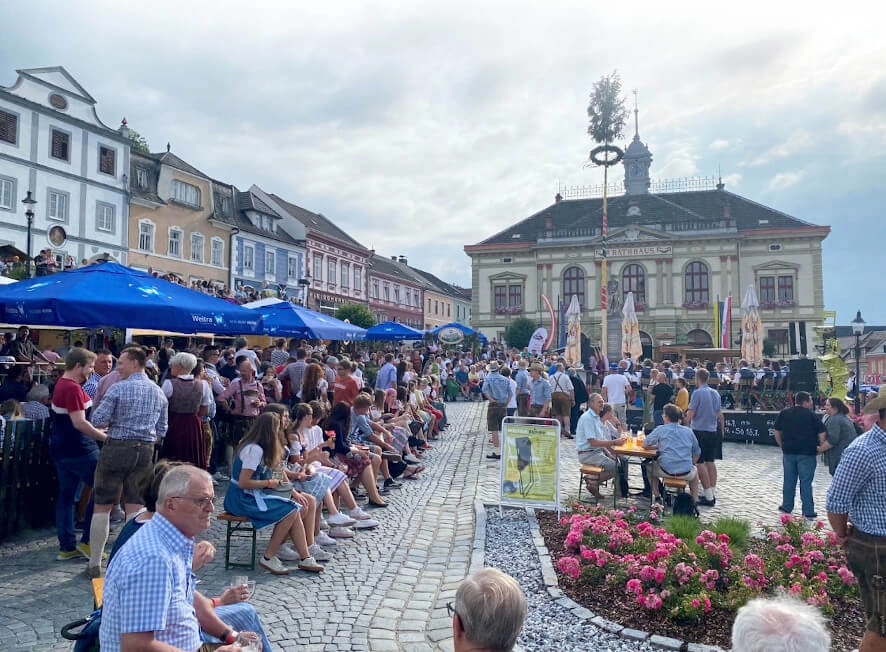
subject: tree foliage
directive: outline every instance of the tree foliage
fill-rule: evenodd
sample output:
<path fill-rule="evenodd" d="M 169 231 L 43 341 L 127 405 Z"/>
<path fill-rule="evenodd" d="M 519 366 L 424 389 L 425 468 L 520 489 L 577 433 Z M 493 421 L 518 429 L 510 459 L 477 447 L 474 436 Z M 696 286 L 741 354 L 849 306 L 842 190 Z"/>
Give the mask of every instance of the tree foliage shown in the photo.
<path fill-rule="evenodd" d="M 537 328 L 536 323 L 527 318 L 521 317 L 513 320 L 506 329 L 504 334 L 504 338 L 509 347 L 514 347 L 520 349 L 528 346 L 531 337 Z"/>
<path fill-rule="evenodd" d="M 611 75 L 604 75 L 595 84 L 590 96 L 590 101 L 587 112 L 590 121 L 587 132 L 595 142 L 607 145 L 622 137 L 627 114 L 621 94 L 622 87 L 620 77 L 616 70 Z"/>
<path fill-rule="evenodd" d="M 349 323 L 356 325 L 362 328 L 368 328 L 376 324 L 375 318 L 367 306 L 363 304 L 343 304 L 336 310 L 335 317 L 340 320 L 348 320 Z"/>
<path fill-rule="evenodd" d="M 144 136 L 143 136 L 136 131 L 131 129 L 129 131 L 129 136 L 131 143 L 131 149 L 133 151 L 149 155 L 150 151 L 149 145 Z"/>

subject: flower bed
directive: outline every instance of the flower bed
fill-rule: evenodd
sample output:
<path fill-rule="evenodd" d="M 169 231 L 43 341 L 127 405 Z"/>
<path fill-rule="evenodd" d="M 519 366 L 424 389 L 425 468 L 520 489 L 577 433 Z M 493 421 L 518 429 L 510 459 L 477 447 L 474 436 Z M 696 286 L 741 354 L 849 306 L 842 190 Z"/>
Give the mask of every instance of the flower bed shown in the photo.
<path fill-rule="evenodd" d="M 650 622 L 649 631 L 727 647 L 734 612 L 751 598 L 785 592 L 817 606 L 830 617 L 840 617 L 841 627 L 832 626 L 835 634 L 843 629 L 850 650 L 858 643 L 862 628 L 855 578 L 846 567 L 844 554 L 831 532 L 824 530 L 822 522 L 810 527 L 785 515 L 780 530 L 766 532 L 763 539 L 747 539 L 748 524 L 732 519 L 723 519 L 707 526 L 694 519 L 670 517 L 663 521 L 659 512 L 643 513 L 576 506 L 573 515 L 563 518 L 555 528 L 543 528 L 564 587 L 583 597 L 577 601 L 621 624 L 642 629 L 637 622 Z M 857 621 L 841 622 L 847 612 L 857 617 Z M 616 613 L 604 613 L 608 604 Z M 587 596 L 596 596 L 588 605 Z"/>

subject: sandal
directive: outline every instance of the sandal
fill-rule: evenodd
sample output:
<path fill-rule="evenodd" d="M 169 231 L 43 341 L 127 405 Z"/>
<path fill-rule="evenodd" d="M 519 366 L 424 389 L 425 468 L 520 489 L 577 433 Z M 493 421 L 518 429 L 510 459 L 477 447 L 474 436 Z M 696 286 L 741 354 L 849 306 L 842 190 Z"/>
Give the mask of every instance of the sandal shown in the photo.
<path fill-rule="evenodd" d="M 585 478 L 585 482 L 587 490 L 596 498 L 601 500 L 602 496 L 599 490 L 599 483 L 595 482 L 589 478 Z"/>

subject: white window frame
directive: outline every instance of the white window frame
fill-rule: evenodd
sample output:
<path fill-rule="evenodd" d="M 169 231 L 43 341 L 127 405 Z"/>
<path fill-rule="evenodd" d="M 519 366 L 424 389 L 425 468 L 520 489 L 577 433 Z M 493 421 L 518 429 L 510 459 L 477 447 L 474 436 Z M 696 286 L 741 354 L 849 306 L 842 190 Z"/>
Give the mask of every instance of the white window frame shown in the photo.
<path fill-rule="evenodd" d="M 183 258 L 184 231 L 179 227 L 171 227 L 168 229 L 167 248 L 167 256 L 174 258 Z M 174 241 L 173 234 L 177 234 L 178 249 L 177 253 L 173 253 L 173 243 Z"/>
<path fill-rule="evenodd" d="M 341 289 L 348 289 L 350 285 L 350 264 L 344 261 L 342 261 L 340 265 Z"/>
<path fill-rule="evenodd" d="M 49 158 L 55 160 L 70 163 L 72 158 L 73 138 L 71 132 L 54 126 L 50 126 L 49 143 Z M 53 132 L 58 132 L 67 136 L 68 137 L 67 158 L 57 157 L 53 155 Z"/>
<path fill-rule="evenodd" d="M 96 231 L 111 233 L 115 233 L 115 206 L 106 202 L 96 201 L 96 210 L 95 225 Z"/>
<path fill-rule="evenodd" d="M 358 291 L 362 291 L 362 267 L 354 265 L 353 269 L 354 279 L 353 288 Z"/>
<path fill-rule="evenodd" d="M 154 252 L 156 228 L 156 225 L 152 222 L 148 220 L 139 220 L 138 251 Z M 150 247 L 143 246 L 143 236 L 150 239 L 149 240 Z M 150 233 L 146 232 L 149 228 Z"/>
<path fill-rule="evenodd" d="M 299 257 L 294 255 L 288 255 L 287 266 L 288 278 L 294 280 L 298 280 L 299 264 Z"/>
<path fill-rule="evenodd" d="M 140 167 L 136 167 L 136 187 L 142 189 L 146 189 L 148 186 L 148 172 L 146 168 Z"/>
<path fill-rule="evenodd" d="M 223 239 L 216 237 L 211 238 L 210 264 L 217 267 L 224 267 L 224 241 Z"/>
<path fill-rule="evenodd" d="M 7 140 L 0 140 L 0 144 L 2 144 L 11 147 L 19 147 L 21 123 L 21 115 L 7 107 L 3 107 L 0 111 L 10 115 L 14 116 L 16 124 L 15 125 L 15 129 L 14 140 L 11 142 Z"/>
<path fill-rule="evenodd" d="M 100 143 L 98 143 L 97 162 L 97 173 L 116 178 L 117 148 Z M 113 168 L 112 172 L 106 172 L 101 169 L 101 160 L 102 150 L 107 150 L 113 153 Z"/>
<path fill-rule="evenodd" d="M 200 188 L 196 186 L 174 178 L 173 183 L 173 200 L 180 204 L 195 208 L 200 208 L 201 204 L 201 195 Z"/>
<path fill-rule="evenodd" d="M 276 250 L 265 248 L 264 272 L 265 276 L 275 278 L 276 276 Z"/>
<path fill-rule="evenodd" d="M 255 249 L 253 244 L 243 244 L 243 263 L 242 267 L 244 272 L 254 273 L 255 261 Z"/>
<path fill-rule="evenodd" d="M 199 232 L 191 232 L 190 237 L 190 261 L 203 264 L 204 260 L 205 238 L 203 234 Z M 197 247 L 194 246 L 197 241 L 199 243 Z"/>
<path fill-rule="evenodd" d="M 12 177 L 0 176 L 0 210 L 16 211 L 16 197 L 17 179 Z"/>
<path fill-rule="evenodd" d="M 47 188 L 47 210 L 46 214 L 48 219 L 59 222 L 68 223 L 70 210 L 70 193 L 65 191 L 60 190 L 53 188 Z M 55 210 L 53 213 L 53 194 L 58 198 L 55 201 Z M 59 200 L 61 200 L 64 210 L 59 210 Z"/>
<path fill-rule="evenodd" d="M 322 280 L 323 262 L 322 255 L 314 254 L 313 259 L 313 266 L 314 280 L 318 281 Z"/>
<path fill-rule="evenodd" d="M 338 260 L 334 258 L 327 258 L 327 285 L 332 286 L 336 285 L 338 270 Z"/>

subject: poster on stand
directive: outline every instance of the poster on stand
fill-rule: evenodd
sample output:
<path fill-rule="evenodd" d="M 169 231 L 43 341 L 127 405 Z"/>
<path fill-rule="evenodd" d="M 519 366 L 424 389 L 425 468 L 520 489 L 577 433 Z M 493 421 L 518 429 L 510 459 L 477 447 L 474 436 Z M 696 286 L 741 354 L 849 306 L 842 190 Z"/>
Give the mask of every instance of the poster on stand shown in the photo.
<path fill-rule="evenodd" d="M 547 508 L 559 511 L 559 461 L 560 425 L 552 419 L 508 417 L 502 421 L 502 446 L 500 467 L 500 505 L 514 505 Z"/>

